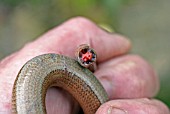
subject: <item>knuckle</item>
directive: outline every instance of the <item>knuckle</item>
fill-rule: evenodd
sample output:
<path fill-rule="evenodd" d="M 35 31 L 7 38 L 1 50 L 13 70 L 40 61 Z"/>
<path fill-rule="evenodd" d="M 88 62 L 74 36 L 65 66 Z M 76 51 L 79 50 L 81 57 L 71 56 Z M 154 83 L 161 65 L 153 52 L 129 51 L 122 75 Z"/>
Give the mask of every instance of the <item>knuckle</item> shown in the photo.
<path fill-rule="evenodd" d="M 97 26 L 96 24 L 89 20 L 83 17 L 76 17 L 71 19 L 67 22 L 66 23 L 64 29 L 65 27 L 67 28 L 66 31 L 67 34 L 72 34 L 80 36 L 83 36 L 83 38 L 86 37 L 95 37 L 92 35 L 96 34 L 97 31 L 100 30 Z"/>
<path fill-rule="evenodd" d="M 84 29 L 82 30 L 87 29 L 88 30 L 92 28 L 96 28 L 97 27 L 93 22 L 86 18 L 82 17 L 76 17 L 74 18 L 69 21 L 71 25 L 75 25 L 74 26 L 79 28 L 79 30 Z"/>
<path fill-rule="evenodd" d="M 87 19 L 83 17 L 77 17 L 73 18 L 68 21 L 63 25 L 62 24 L 60 31 L 61 29 L 62 34 L 59 36 L 58 41 L 59 42 L 60 42 L 67 41 L 65 42 L 66 44 L 68 40 L 68 43 L 72 42 L 71 41 L 75 42 L 79 44 L 85 43 L 90 44 L 94 42 L 91 42 L 91 39 L 96 36 L 94 36 L 96 33 L 98 29 L 98 28 L 94 23 Z M 78 40 L 79 39 L 81 40 Z"/>
<path fill-rule="evenodd" d="M 130 59 L 136 63 L 137 63 L 137 66 L 145 66 L 147 68 L 151 69 L 152 68 L 148 62 L 146 61 L 148 60 L 146 60 L 142 57 L 138 55 L 132 54 L 134 55 L 127 55 L 129 56 L 129 60 Z"/>

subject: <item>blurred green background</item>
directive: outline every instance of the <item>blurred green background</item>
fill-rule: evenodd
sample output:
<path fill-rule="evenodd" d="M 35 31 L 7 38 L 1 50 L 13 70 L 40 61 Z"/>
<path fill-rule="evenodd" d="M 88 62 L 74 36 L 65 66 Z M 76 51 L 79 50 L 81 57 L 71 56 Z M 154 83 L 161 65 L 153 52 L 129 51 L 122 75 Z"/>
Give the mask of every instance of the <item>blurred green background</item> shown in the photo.
<path fill-rule="evenodd" d="M 169 89 L 170 85 L 169 81 L 170 81 L 170 42 L 170 10 L 169 3 L 170 5 L 170 0 L 0 0 L 0 59 L 17 50 L 23 46 L 27 42 L 31 41 L 51 28 L 58 25 L 66 20 L 71 17 L 76 16 L 84 16 L 94 21 L 99 24 L 105 24 L 111 26 L 115 31 L 123 34 L 130 38 L 133 43 L 132 53 L 140 54 L 142 56 L 152 64 L 152 65 L 157 71 L 160 77 L 161 83 L 161 88 L 159 93 L 156 97 L 160 99 L 170 107 L 170 93 Z"/>

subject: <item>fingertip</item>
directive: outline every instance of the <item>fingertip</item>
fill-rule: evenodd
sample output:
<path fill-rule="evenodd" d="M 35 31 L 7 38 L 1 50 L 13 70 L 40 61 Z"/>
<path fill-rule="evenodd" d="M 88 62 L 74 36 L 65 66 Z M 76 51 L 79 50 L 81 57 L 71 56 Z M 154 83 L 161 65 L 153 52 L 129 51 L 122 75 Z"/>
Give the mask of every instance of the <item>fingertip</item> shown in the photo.
<path fill-rule="evenodd" d="M 167 106 L 163 103 L 161 101 L 144 98 L 140 98 L 142 99 L 131 99 L 117 100 L 113 100 L 103 104 L 103 105 L 100 106 L 96 113 L 97 114 L 139 114 L 143 113 L 146 114 L 170 114 L 170 112 Z"/>
<path fill-rule="evenodd" d="M 125 109 L 122 105 L 122 101 L 120 100 L 111 100 L 113 101 L 109 101 L 101 105 L 97 111 L 96 114 L 127 114 L 127 110 L 125 110 Z"/>

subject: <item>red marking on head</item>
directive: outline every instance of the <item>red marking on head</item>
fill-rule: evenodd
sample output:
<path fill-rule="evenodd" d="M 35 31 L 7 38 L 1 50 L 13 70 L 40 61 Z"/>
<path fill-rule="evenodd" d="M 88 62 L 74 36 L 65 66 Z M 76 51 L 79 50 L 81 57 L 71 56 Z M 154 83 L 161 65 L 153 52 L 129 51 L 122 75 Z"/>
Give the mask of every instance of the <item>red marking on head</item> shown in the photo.
<path fill-rule="evenodd" d="M 87 61 L 91 60 L 92 58 L 92 53 L 91 52 L 87 52 L 84 54 L 82 54 L 82 60 L 86 62 Z"/>

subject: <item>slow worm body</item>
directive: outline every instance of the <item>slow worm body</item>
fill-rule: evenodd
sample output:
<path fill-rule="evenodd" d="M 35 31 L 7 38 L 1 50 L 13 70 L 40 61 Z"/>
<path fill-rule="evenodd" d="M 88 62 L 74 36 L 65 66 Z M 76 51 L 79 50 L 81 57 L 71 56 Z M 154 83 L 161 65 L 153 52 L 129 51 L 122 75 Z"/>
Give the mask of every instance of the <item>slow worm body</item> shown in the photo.
<path fill-rule="evenodd" d="M 70 93 L 78 102 L 82 108 L 85 114 L 94 114 L 101 104 L 102 104 L 108 100 L 107 94 L 106 93 L 104 89 L 96 78 L 91 71 L 79 65 L 77 61 L 68 57 L 62 55 L 54 54 L 45 54 L 36 57 L 28 61 L 22 68 L 18 74 L 18 75 L 15 81 L 12 94 L 13 94 L 12 99 L 12 110 L 14 113 L 21 114 L 44 114 L 46 113 L 45 104 L 45 98 L 47 90 L 49 87 L 54 86 L 60 87 L 64 89 Z"/>

